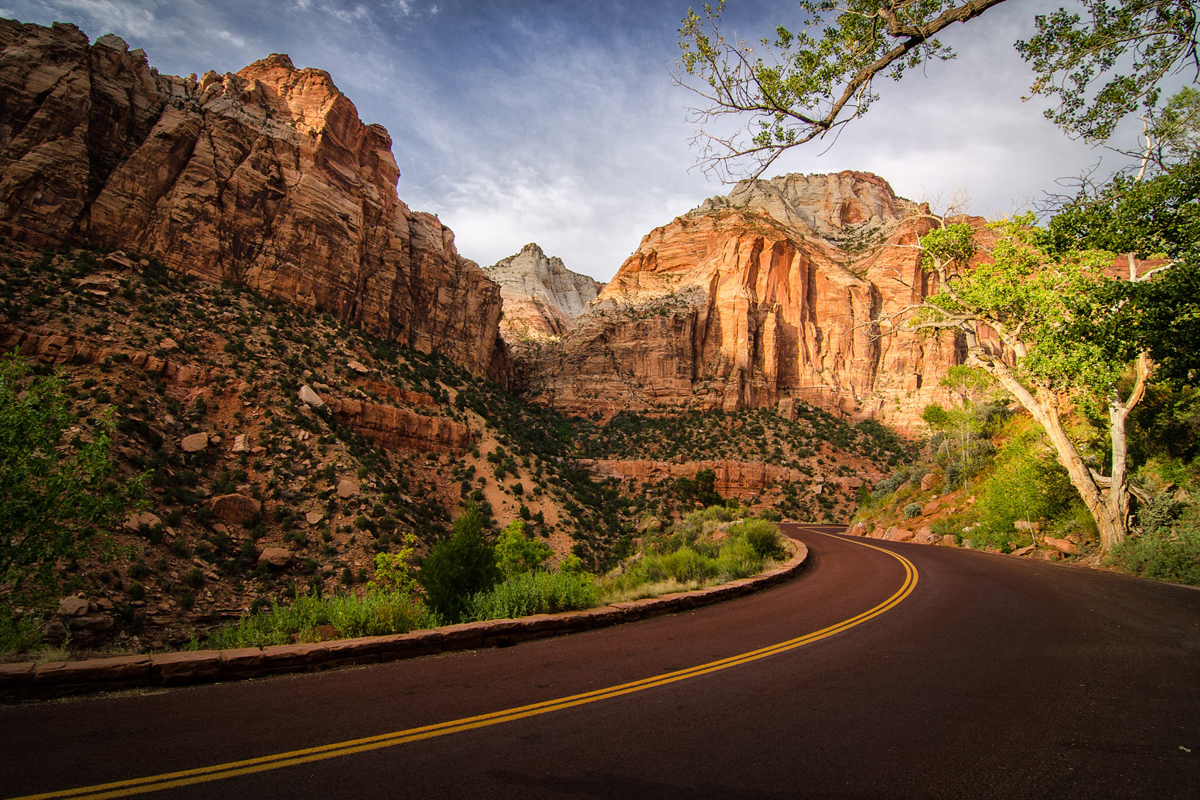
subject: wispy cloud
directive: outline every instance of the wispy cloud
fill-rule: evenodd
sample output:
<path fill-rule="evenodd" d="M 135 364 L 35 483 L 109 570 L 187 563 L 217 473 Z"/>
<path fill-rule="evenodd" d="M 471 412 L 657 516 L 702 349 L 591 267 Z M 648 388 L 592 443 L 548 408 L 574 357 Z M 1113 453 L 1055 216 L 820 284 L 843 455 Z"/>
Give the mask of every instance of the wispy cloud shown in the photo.
<path fill-rule="evenodd" d="M 141 37 L 155 37 L 170 25 L 157 17 L 154 10 L 155 3 L 117 0 L 59 0 L 55 2 L 46 2 L 45 6 L 54 10 L 66 19 L 81 18 L 95 26 L 106 29 L 101 33 L 112 32 L 122 36 Z"/>

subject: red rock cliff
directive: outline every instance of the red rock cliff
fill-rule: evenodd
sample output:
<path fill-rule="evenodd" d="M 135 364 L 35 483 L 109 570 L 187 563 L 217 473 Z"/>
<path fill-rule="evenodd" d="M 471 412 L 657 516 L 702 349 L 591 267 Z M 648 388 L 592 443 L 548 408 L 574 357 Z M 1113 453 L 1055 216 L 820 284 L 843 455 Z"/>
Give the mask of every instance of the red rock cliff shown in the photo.
<path fill-rule="evenodd" d="M 727 197 L 715 198 L 647 235 L 602 293 L 559 342 L 546 344 L 522 366 L 536 394 L 562 410 L 582 414 L 688 406 L 733 409 L 778 405 L 784 411 L 798 399 L 859 417 L 873 416 L 904 428 L 914 426 L 925 404 L 944 397 L 936 384 L 946 368 L 962 360 L 952 335 L 933 337 L 902 331 L 887 336 L 873 320 L 912 305 L 934 289 L 910 246 L 926 228 L 915 204 L 896 197 L 886 182 L 874 175 L 846 172 L 835 175 L 790 175 L 768 181 L 744 181 Z"/>
<path fill-rule="evenodd" d="M 266 295 L 331 312 L 341 319 L 426 352 L 440 351 L 475 374 L 505 380 L 508 359 L 497 330 L 501 311 L 499 288 L 472 262 L 458 255 L 452 232 L 431 215 L 412 212 L 396 195 L 399 173 L 385 128 L 365 124 L 325 71 L 295 68 L 286 55 L 273 55 L 234 74 L 179 77 L 160 75 L 115 35 L 103 36 L 92 45 L 75 26 L 55 24 L 52 29 L 0 20 L 0 234 L 39 245 L 72 241 L 123 248 L 158 257 L 168 266 L 213 281 L 239 281 Z"/>

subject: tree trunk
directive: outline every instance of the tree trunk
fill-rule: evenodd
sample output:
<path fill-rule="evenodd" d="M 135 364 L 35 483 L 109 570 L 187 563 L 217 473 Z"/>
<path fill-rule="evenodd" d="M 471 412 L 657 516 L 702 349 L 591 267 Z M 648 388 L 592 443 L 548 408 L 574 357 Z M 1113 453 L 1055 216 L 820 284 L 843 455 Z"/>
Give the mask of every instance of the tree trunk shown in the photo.
<path fill-rule="evenodd" d="M 1136 388 L 1130 402 L 1122 403 L 1115 397 L 1110 406 L 1110 434 L 1113 446 L 1113 478 L 1109 486 L 1100 485 L 1107 480 L 1095 475 L 1085 462 L 1067 433 L 1058 412 L 1058 396 L 1044 389 L 1039 389 L 1036 396 L 1023 385 L 1001 361 L 978 359 L 979 363 L 998 380 L 1005 389 L 1023 405 L 1043 428 L 1055 450 L 1058 461 L 1066 470 L 1071 482 L 1095 521 L 1100 537 L 1101 553 L 1106 554 L 1126 539 L 1129 528 L 1129 506 L 1125 464 L 1126 460 L 1125 420 L 1130 410 L 1141 396 Z M 1144 374 L 1139 367 L 1139 378 Z"/>

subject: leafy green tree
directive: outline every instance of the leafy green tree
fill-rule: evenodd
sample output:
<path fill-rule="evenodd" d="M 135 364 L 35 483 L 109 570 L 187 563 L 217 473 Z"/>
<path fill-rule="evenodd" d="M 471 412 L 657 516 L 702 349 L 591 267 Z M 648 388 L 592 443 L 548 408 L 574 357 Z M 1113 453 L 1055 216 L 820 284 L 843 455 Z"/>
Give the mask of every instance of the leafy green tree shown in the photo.
<path fill-rule="evenodd" d="M 368 582 L 367 589 L 368 593 L 398 594 L 411 597 L 416 591 L 418 584 L 413 565 L 413 560 L 416 544 L 416 535 L 407 531 L 403 536 L 401 547 L 397 553 L 377 553 L 375 559 L 375 574 L 372 580 Z"/>
<path fill-rule="evenodd" d="M 1085 15 L 1061 8 L 1051 14 L 1035 16 L 1037 35 L 1015 45 L 1037 75 L 1030 92 L 1056 99 L 1058 106 L 1046 111 L 1046 116 L 1070 134 L 1092 141 L 1108 140 L 1119 120 L 1140 106 L 1151 111 L 1158 103 L 1161 81 L 1187 63 L 1200 68 L 1197 50 L 1198 16 L 1196 3 L 1189 0 L 1081 0 Z"/>
<path fill-rule="evenodd" d="M 544 542 L 531 538 L 524 521 L 517 519 L 500 532 L 495 547 L 498 566 L 506 577 L 537 570 L 554 554 L 552 548 Z"/>
<path fill-rule="evenodd" d="M 418 579 L 425 593 L 430 606 L 447 622 L 455 623 L 463 620 L 470 612 L 470 597 L 493 587 L 501 578 L 494 546 L 487 542 L 483 534 L 483 516 L 478 506 L 469 503 L 452 525 L 451 537 L 434 545 L 422 563 Z"/>
<path fill-rule="evenodd" d="M 675 488 L 682 503 L 704 507 L 723 504 L 723 500 L 715 488 L 715 471 L 709 468 L 698 470 L 694 479 L 683 477 L 677 478 Z"/>
<path fill-rule="evenodd" d="M 23 358 L 12 354 L 0 360 L 0 604 L 14 601 L 42 603 L 59 587 L 63 573 L 59 562 L 79 557 L 106 534 L 121 512 L 128 510 L 143 490 L 144 476 L 124 481 L 117 480 L 109 449 L 113 426 L 110 416 L 102 418 L 89 442 L 64 442 L 66 429 L 74 422 L 59 377 L 31 377 Z"/>
<path fill-rule="evenodd" d="M 951 26 L 978 18 L 1005 0 L 798 0 L 799 27 L 777 26 L 774 38 L 762 40 L 757 47 L 722 34 L 721 22 L 725 1 L 704 6 L 702 15 L 690 10 L 679 31 L 681 51 L 674 77 L 701 97 L 702 106 L 692 109 L 702 161 L 724 177 L 745 173 L 757 178 L 786 150 L 824 136 L 864 114 L 879 97 L 874 84 L 880 78 L 901 79 L 908 70 L 955 58 L 953 50 L 935 37 Z M 1036 17 L 1037 35 L 1015 46 L 1035 72 L 1030 94 L 1045 96 L 1056 104 L 1046 114 L 1069 134 L 1097 142 L 1108 138 L 1117 122 L 1131 112 L 1157 107 L 1160 81 L 1185 64 L 1197 67 L 1197 5 L 1190 0 L 1082 0 L 1084 15 L 1063 10 Z M 744 125 L 730 134 L 722 122 L 728 115 L 741 119 Z"/>
<path fill-rule="evenodd" d="M 960 405 L 947 409 L 938 404 L 931 404 L 924 409 L 922 418 L 932 430 L 944 433 L 949 438 L 948 445 L 953 445 L 951 453 L 946 459 L 939 458 L 947 467 L 946 477 L 950 485 L 959 485 L 977 471 L 991 451 L 990 443 L 980 440 L 988 433 L 991 407 L 978 405 L 984 394 L 994 388 L 994 382 L 986 371 L 965 365 L 955 365 L 948 369 L 939 384 L 958 396 Z"/>
<path fill-rule="evenodd" d="M 966 223 L 949 223 L 922 238 L 923 267 L 937 275 L 941 290 L 916 308 L 911 327 L 956 330 L 967 343 L 967 364 L 982 368 L 1022 405 L 1044 429 L 1059 460 L 1097 524 L 1103 552 L 1108 552 L 1125 540 L 1131 526 L 1126 421 L 1144 394 L 1155 365 L 1146 348 L 1151 338 L 1143 332 L 1154 307 L 1120 300 L 1134 296 L 1140 283 L 1108 277 L 1115 257 L 1104 250 L 1046 250 L 1053 237 L 1034 227 L 1030 216 L 992 225 L 997 235 L 986 253 L 979 253 L 976 232 Z M 1077 407 L 1100 409 L 1107 422 L 1109 465 L 1107 476 L 1090 465 L 1085 441 L 1069 432 L 1064 416 Z M 1197 316 L 1197 300 L 1192 296 L 1182 310 L 1189 316 Z"/>

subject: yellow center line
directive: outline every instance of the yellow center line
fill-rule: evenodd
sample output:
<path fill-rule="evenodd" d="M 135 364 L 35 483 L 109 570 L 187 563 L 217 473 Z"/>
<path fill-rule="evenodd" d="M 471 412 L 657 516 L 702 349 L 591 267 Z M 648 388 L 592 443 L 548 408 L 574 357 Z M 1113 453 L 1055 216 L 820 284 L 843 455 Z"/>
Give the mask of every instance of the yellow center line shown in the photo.
<path fill-rule="evenodd" d="M 916 567 L 903 556 L 865 542 L 850 540 L 855 544 L 882 552 L 898 560 L 905 568 L 905 579 L 900 588 L 882 603 L 853 617 L 799 637 L 755 650 L 699 665 L 615 686 L 495 712 L 378 735 L 204 767 L 97 785 L 19 797 L 11 800 L 49 800 L 53 798 L 81 798 L 85 800 L 102 800 L 164 790 L 262 772 L 385 748 L 532 717 L 646 690 L 720 671 L 798 648 L 829 637 L 870 620 L 895 607 L 912 593 L 918 579 Z"/>

